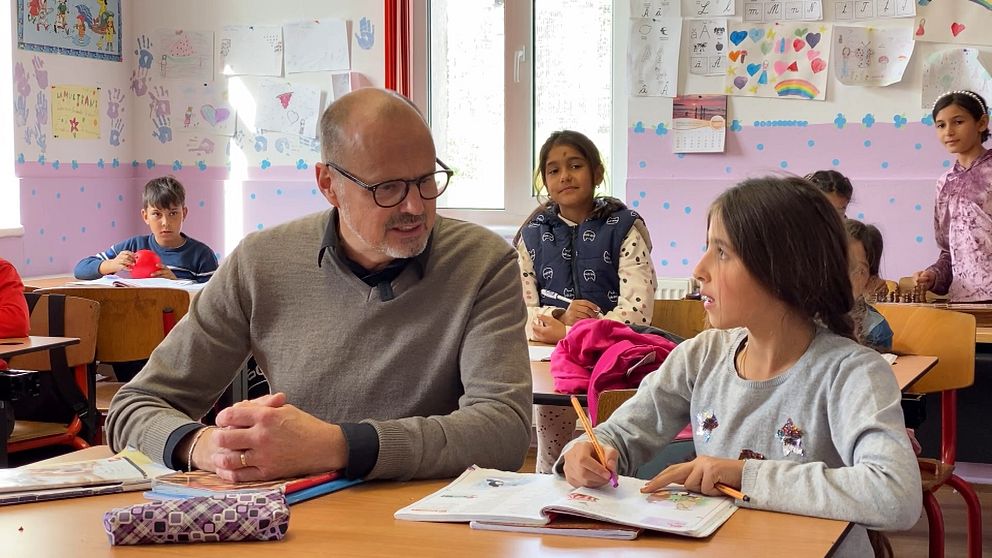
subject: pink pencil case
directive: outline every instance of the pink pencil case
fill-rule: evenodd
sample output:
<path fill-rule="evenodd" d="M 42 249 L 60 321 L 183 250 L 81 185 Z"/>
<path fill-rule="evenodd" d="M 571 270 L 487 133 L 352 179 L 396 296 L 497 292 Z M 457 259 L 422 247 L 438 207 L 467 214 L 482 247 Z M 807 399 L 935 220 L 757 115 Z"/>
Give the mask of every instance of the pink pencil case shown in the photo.
<path fill-rule="evenodd" d="M 112 545 L 124 545 L 209 542 L 282 540 L 287 532 L 290 512 L 284 496 L 279 490 L 261 492 L 232 494 L 143 503 L 111 510 L 104 515 L 104 526 Z"/>

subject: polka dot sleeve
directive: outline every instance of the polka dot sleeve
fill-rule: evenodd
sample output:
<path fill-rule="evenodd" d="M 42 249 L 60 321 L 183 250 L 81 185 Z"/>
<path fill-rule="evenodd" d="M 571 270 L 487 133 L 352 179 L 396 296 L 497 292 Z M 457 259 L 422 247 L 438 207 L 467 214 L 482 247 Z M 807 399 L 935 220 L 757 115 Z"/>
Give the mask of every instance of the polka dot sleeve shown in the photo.
<path fill-rule="evenodd" d="M 620 290 L 617 306 L 605 315 L 605 318 L 631 324 L 643 325 L 650 324 L 653 315 L 654 299 L 657 283 L 656 275 L 650 256 L 650 242 L 646 234 L 642 232 L 643 225 L 638 221 L 630 230 L 621 245 L 621 254 L 618 267 L 620 282 Z"/>
<path fill-rule="evenodd" d="M 527 307 L 528 315 L 528 331 L 530 324 L 536 316 L 550 315 L 556 307 L 550 306 L 540 306 L 540 301 L 534 266 L 529 254 L 523 241 L 522 240 L 517 243 L 518 264 L 520 268 L 524 300 Z"/>

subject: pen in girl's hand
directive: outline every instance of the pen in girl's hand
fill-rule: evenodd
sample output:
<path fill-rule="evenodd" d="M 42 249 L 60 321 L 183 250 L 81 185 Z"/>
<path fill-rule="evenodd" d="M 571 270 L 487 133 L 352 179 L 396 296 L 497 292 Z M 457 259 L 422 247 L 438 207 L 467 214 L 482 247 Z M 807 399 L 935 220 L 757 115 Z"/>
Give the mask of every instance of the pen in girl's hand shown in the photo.
<path fill-rule="evenodd" d="M 540 291 L 541 295 L 547 298 L 560 301 L 570 305 L 574 300 L 549 289 L 541 289 Z M 596 313 L 599 317 L 603 315 L 601 311 L 597 310 Z"/>

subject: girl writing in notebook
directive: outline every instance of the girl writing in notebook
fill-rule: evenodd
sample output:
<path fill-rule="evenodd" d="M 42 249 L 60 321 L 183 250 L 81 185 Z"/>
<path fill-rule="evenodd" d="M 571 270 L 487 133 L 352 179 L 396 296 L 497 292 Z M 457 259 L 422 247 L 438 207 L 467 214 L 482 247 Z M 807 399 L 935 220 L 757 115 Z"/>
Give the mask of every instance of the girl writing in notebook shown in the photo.
<path fill-rule="evenodd" d="M 897 530 L 913 527 L 922 511 L 919 468 L 905 432 L 900 392 L 891 369 L 878 353 L 853 340 L 852 289 L 848 273 L 848 240 L 838 213 L 813 185 L 800 178 L 766 178 L 748 180 L 722 194 L 709 210 L 706 252 L 694 270 L 710 323 L 715 327 L 677 346 L 659 370 L 646 377 L 636 394 L 594 431 L 605 450 L 605 466 L 597 458 L 592 444 L 581 438 L 568 445 L 554 469 L 575 486 L 603 486 L 614 472 L 629 476 L 658 452 L 691 420 L 697 459 L 668 467 L 642 488 L 647 494 L 675 482 L 690 490 L 719 496 L 718 483 L 745 493 L 750 501 L 737 501 L 741 506 L 851 521 L 857 524 L 843 541 L 838 556 L 870 556 L 872 551 L 866 529 Z"/>
<path fill-rule="evenodd" d="M 956 155 L 956 162 L 937 182 L 934 216 L 935 239 L 940 249 L 938 260 L 926 269 L 914 274 L 918 287 L 940 294 L 947 294 L 952 301 L 961 302 L 992 301 L 992 221 L 992 152 L 982 145 L 989 139 L 989 102 L 974 92 L 965 90 L 944 93 L 935 102 L 932 113 L 938 137 L 949 153 Z"/>
<path fill-rule="evenodd" d="M 553 344 L 564 338 L 568 327 L 583 319 L 610 319 L 630 324 L 649 325 L 652 318 L 656 277 L 650 258 L 651 244 L 643 219 L 614 197 L 595 197 L 595 188 L 603 182 L 605 169 L 598 149 L 590 139 L 579 132 L 564 130 L 552 133 L 541 148 L 535 180 L 538 191 L 546 188 L 549 199 L 528 218 L 515 239 L 528 313 L 527 331 L 529 339 Z M 549 472 L 563 445 L 573 437 L 577 416 L 569 407 L 539 406 L 537 417 L 538 445 L 537 472 Z"/>

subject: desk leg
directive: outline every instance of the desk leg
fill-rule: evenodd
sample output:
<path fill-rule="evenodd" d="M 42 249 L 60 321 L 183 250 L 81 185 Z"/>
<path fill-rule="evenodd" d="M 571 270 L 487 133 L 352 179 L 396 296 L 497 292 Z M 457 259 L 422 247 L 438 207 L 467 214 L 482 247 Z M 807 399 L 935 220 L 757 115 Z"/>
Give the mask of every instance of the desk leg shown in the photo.
<path fill-rule="evenodd" d="M 12 403 L 4 400 L 0 400 L 0 437 L 2 437 L 2 443 L 0 443 L 0 468 L 6 468 L 8 465 L 8 457 L 7 446 L 9 438 L 9 433 L 12 426 L 11 420 L 12 416 Z"/>

